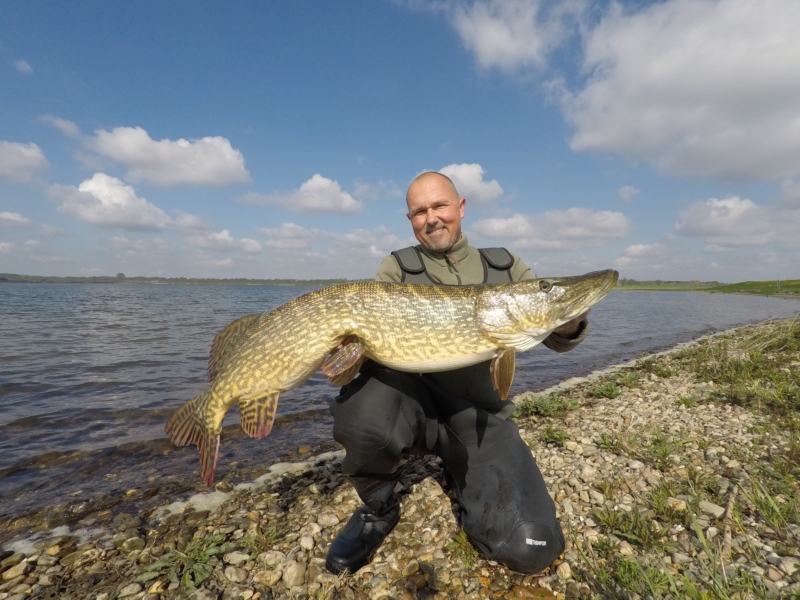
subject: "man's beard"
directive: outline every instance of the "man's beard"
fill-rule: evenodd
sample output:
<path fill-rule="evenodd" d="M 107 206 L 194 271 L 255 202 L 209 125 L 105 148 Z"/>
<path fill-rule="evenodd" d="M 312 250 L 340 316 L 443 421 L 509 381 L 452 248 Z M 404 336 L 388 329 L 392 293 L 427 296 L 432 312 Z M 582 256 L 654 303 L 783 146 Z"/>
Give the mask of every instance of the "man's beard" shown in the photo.
<path fill-rule="evenodd" d="M 428 249 L 435 252 L 445 253 L 450 250 L 457 240 L 444 226 L 425 233 L 428 239 Z M 436 234 L 438 232 L 443 232 L 443 234 L 439 234 L 433 237 L 431 235 L 432 233 Z"/>

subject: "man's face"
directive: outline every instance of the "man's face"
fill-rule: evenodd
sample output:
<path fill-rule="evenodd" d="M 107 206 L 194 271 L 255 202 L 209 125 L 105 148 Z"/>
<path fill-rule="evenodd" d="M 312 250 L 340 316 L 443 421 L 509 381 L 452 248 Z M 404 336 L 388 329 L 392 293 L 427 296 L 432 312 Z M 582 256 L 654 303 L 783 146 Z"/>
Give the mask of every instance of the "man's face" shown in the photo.
<path fill-rule="evenodd" d="M 447 252 L 461 238 L 461 220 L 464 216 L 465 199 L 459 197 L 447 180 L 434 174 L 415 180 L 410 186 L 407 195 L 408 215 L 416 238 L 425 248 L 437 252 Z"/>

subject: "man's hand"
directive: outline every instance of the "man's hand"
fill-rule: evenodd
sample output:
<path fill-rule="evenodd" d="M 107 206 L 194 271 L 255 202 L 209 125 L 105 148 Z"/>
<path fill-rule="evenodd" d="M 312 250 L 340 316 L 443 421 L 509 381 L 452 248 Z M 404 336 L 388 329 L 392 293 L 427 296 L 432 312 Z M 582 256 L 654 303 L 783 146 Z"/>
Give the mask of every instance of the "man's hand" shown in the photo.
<path fill-rule="evenodd" d="M 581 322 L 585 320 L 589 312 L 588 309 L 587 311 L 564 324 L 554 330 L 554 333 L 566 339 L 573 339 L 577 337 Z"/>

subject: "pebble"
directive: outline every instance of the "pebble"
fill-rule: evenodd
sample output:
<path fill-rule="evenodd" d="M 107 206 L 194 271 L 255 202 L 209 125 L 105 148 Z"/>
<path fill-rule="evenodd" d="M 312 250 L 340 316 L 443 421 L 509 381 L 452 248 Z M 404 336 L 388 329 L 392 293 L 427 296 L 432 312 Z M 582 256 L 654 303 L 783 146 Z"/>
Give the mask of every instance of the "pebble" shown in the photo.
<path fill-rule="evenodd" d="M 566 580 L 570 578 L 572 573 L 569 563 L 563 562 L 557 566 L 556 572 L 558 576 L 561 580 Z"/>
<path fill-rule="evenodd" d="M 306 570 L 306 564 L 290 561 L 285 567 L 283 573 L 283 582 L 290 588 L 297 586 L 303 583 Z"/>
<path fill-rule="evenodd" d="M 224 572 L 227 579 L 234 583 L 240 583 L 246 580 L 248 576 L 248 571 L 242 568 L 233 566 L 226 567 Z"/>
<path fill-rule="evenodd" d="M 118 595 L 119 598 L 123 598 L 137 594 L 143 590 L 142 585 L 138 583 L 132 583 L 125 586 L 119 590 Z"/>
<path fill-rule="evenodd" d="M 703 500 L 699 502 L 698 506 L 700 510 L 707 514 L 714 516 L 716 518 L 722 517 L 725 511 L 723 507 L 708 501 Z"/>
<path fill-rule="evenodd" d="M 232 565 L 236 567 L 240 567 L 250 560 L 250 555 L 245 553 L 236 551 L 224 555 L 223 559 L 226 564 Z"/>

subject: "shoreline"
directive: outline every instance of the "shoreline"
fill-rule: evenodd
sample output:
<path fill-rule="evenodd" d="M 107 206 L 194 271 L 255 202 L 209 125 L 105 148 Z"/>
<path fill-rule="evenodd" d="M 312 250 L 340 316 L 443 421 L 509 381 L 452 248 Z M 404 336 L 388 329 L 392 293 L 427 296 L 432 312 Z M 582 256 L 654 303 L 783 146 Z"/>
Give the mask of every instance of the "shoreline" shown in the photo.
<path fill-rule="evenodd" d="M 696 545 L 704 539 L 728 540 L 728 563 L 753 578 L 749 585 L 777 597 L 800 591 L 800 573 L 796 573 L 800 524 L 784 520 L 788 538 L 774 539 L 759 517 L 757 501 L 741 500 L 751 475 L 789 448 L 789 434 L 769 416 L 716 400 L 721 386 L 698 380 L 682 361 L 699 349 L 756 338 L 786 325 L 787 320 L 743 326 L 714 333 L 657 353 L 565 381 L 535 394 L 516 395 L 520 432 L 531 447 L 556 505 L 568 542 L 566 555 L 544 574 L 523 576 L 479 557 L 459 533 L 455 507 L 438 462 L 432 456 L 411 458 L 401 479 L 402 519 L 373 562 L 353 576 L 336 578 L 324 571 L 325 549 L 357 505 L 356 495 L 337 469 L 344 450 L 323 453 L 304 461 L 275 463 L 258 479 L 234 486 L 217 484 L 216 489 L 133 515 L 101 509 L 83 520 L 81 530 L 59 529 L 10 545 L 15 554 L 0 553 L 0 600 L 44 597 L 157 599 L 187 597 L 186 586 L 169 575 L 196 577 L 209 571 L 194 599 L 319 597 L 380 598 L 590 597 L 607 585 L 623 586 L 618 571 L 629 568 L 630 589 L 643 584 L 640 572 L 648 575 L 650 588 L 665 579 L 665 597 L 687 584 L 710 586 L 706 562 L 714 549 Z M 205 567 L 191 571 L 180 553 Z M 635 540 L 650 536 L 658 542 L 638 544 Z M 598 581 L 597 572 L 608 572 L 609 582 Z M 656 507 L 654 497 L 670 491 Z"/>

